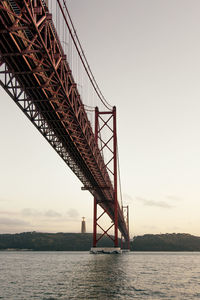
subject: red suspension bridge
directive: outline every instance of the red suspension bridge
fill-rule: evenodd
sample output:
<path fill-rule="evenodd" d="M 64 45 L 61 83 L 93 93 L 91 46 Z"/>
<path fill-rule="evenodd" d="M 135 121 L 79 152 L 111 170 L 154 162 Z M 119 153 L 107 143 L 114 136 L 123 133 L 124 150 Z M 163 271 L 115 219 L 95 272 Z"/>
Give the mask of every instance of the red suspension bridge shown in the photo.
<path fill-rule="evenodd" d="M 123 239 L 129 248 L 129 234 L 128 207 L 123 206 L 118 195 L 118 187 L 119 183 L 116 118 L 116 107 L 111 107 L 104 97 L 94 77 L 80 43 L 64 0 L 0 0 L 0 83 L 3 88 L 75 174 L 83 184 L 83 190 L 88 190 L 94 197 L 93 247 L 97 246 L 98 241 L 105 235 L 109 236 L 114 242 L 114 246 L 118 248 L 118 229 Z M 100 222 L 105 214 L 109 216 L 112 222 L 108 227 Z M 114 229 L 114 237 L 109 232 Z M 99 206 L 102 212 L 97 211 Z M 97 235 L 100 229 L 102 234 Z"/>

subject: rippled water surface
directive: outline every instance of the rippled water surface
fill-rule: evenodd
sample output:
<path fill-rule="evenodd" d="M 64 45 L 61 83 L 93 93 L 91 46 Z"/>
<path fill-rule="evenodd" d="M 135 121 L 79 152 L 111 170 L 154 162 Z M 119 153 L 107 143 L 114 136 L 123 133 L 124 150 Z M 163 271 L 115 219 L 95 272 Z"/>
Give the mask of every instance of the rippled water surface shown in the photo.
<path fill-rule="evenodd" d="M 200 253 L 142 253 L 142 252 L 117 255 L 93 255 L 86 252 L 6 252 L 0 252 L 0 299 L 11 299 L 15 300 L 30 299 L 42 299 L 46 300 L 61 299 L 102 299 L 122 299 L 126 300 L 131 299 L 178 299 L 182 300 L 187 299 L 200 299 Z"/>

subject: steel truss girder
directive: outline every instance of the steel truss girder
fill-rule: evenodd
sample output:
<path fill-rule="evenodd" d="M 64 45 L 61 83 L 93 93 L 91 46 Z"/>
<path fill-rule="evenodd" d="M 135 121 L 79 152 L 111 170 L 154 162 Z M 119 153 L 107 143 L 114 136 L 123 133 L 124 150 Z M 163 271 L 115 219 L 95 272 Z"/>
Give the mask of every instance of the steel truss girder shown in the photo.
<path fill-rule="evenodd" d="M 55 133 L 53 128 L 49 124 L 43 116 L 43 114 L 39 112 L 34 103 L 21 89 L 20 87 L 15 87 L 19 85 L 17 85 L 16 79 L 13 74 L 8 72 L 7 66 L 3 63 L 0 68 L 1 70 L 1 75 L 4 74 L 4 78 L 0 77 L 0 84 L 4 89 L 7 93 L 24 113 L 45 138 L 49 143 L 67 164 L 82 182 L 87 181 L 84 175 L 81 170 L 73 159 L 70 155 L 65 146 L 60 140 L 66 135 L 61 136 Z M 2 71 L 3 67 L 6 72 L 5 73 Z M 52 119 L 51 122 L 55 122 Z M 10 87 L 14 86 L 14 88 Z"/>
<path fill-rule="evenodd" d="M 73 158 L 79 160 L 78 165 L 84 174 L 85 180 L 81 180 L 85 186 L 98 186 L 95 192 L 98 196 L 99 201 L 104 200 L 112 201 L 112 186 L 99 150 L 94 139 L 94 135 L 75 83 L 70 69 L 68 65 L 53 24 L 51 16 L 41 0 L 34 1 L 28 0 L 20 1 L 17 0 L 13 1 L 4 1 L 0 7 L 1 11 L 0 17 L 1 33 L 0 47 L 1 59 L 5 62 L 8 67 L 4 69 L 4 73 L 12 74 L 11 78 L 14 77 L 18 83 L 6 84 L 6 90 L 17 89 L 21 89 L 29 100 L 29 107 L 33 101 L 35 112 L 39 112 L 47 120 L 53 130 L 56 123 L 62 133 L 59 133 L 59 138 L 64 135 L 68 136 L 68 139 L 77 153 L 77 158 Z M 108 190 L 101 190 L 101 186 L 109 186 Z M 12 55 L 18 52 L 18 56 Z M 23 26 L 26 28 L 22 31 Z M 51 101 L 52 97 L 55 100 Z"/>

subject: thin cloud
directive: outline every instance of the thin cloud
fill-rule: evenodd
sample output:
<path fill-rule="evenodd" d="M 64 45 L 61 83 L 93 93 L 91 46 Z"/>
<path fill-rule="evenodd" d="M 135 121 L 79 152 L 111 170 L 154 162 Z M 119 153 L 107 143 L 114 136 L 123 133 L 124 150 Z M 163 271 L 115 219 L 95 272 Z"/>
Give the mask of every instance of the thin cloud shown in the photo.
<path fill-rule="evenodd" d="M 62 215 L 61 214 L 56 212 L 57 211 L 51 210 L 49 210 L 43 214 L 48 217 L 54 217 L 52 218 L 57 217 L 61 217 Z"/>
<path fill-rule="evenodd" d="M 11 211 L 0 211 L 0 215 L 14 216 L 20 215 L 19 214 L 19 212 Z"/>
<path fill-rule="evenodd" d="M 25 216 L 29 217 L 30 216 L 37 217 L 38 216 L 42 216 L 43 214 L 37 210 L 29 208 L 26 208 L 22 210 L 22 215 Z"/>
<path fill-rule="evenodd" d="M 21 211 L 23 212 L 21 212 L 23 216 L 28 217 L 48 217 L 52 218 L 56 217 L 60 217 L 63 216 L 59 213 L 53 210 L 44 211 L 42 212 L 35 209 L 27 208 L 26 208 Z"/>
<path fill-rule="evenodd" d="M 182 199 L 180 197 L 172 195 L 167 195 L 166 198 L 173 201 L 181 201 Z"/>
<path fill-rule="evenodd" d="M 79 217 L 79 212 L 75 209 L 69 209 L 67 212 L 67 216 L 70 218 L 75 218 L 75 219 Z"/>
<path fill-rule="evenodd" d="M 146 206 L 151 206 L 165 208 L 172 208 L 173 206 L 164 201 L 156 201 L 147 199 L 140 197 L 136 197 L 136 201 L 137 200 L 141 202 Z"/>
<path fill-rule="evenodd" d="M 27 225 L 25 226 L 30 225 L 30 223 L 20 219 L 3 218 L 0 218 L 0 224 L 3 225 L 12 226 L 16 226 L 23 225 L 21 226 Z"/>

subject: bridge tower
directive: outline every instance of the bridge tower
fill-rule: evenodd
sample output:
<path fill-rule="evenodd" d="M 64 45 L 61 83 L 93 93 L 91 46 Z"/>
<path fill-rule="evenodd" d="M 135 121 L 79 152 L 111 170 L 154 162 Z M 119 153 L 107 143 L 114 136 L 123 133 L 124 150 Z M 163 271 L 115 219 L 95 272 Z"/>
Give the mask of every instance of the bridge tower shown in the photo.
<path fill-rule="evenodd" d="M 104 228 L 99 222 L 105 213 L 109 214 L 108 210 L 104 209 L 103 205 L 94 197 L 94 205 L 93 228 L 93 249 L 97 247 L 97 243 L 101 240 L 103 236 L 107 235 L 114 243 L 114 247 L 119 249 L 118 240 L 118 208 L 119 204 L 118 201 L 117 188 L 118 190 L 117 183 L 118 185 L 117 176 L 117 137 L 116 114 L 116 108 L 115 105 L 111 111 L 99 111 L 98 107 L 95 108 L 95 138 L 96 142 L 99 146 L 100 151 L 105 160 L 104 154 L 106 151 L 110 154 L 107 159 L 107 161 L 105 165 L 108 172 L 111 178 L 111 181 L 113 185 L 113 201 L 110 205 L 114 206 L 114 216 L 112 224 L 108 228 Z M 98 204 L 104 210 L 98 217 Z M 110 235 L 109 230 L 114 227 L 114 238 Z M 101 229 L 102 233 L 97 236 L 97 228 Z M 103 139 L 103 136 L 106 136 L 106 140 Z M 107 133 L 106 134 L 102 134 L 103 131 Z M 108 189 L 105 185 L 104 189 Z"/>

